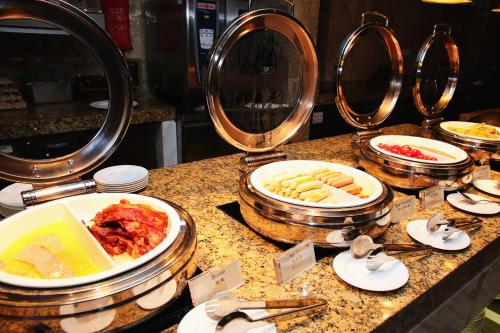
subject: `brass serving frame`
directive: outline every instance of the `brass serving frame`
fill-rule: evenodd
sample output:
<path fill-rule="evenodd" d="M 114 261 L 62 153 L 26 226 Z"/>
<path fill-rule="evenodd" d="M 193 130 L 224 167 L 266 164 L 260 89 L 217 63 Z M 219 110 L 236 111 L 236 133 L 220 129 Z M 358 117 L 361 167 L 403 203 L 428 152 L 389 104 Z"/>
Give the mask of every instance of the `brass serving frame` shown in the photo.
<path fill-rule="evenodd" d="M 290 140 L 307 121 L 313 109 L 318 89 L 318 62 L 314 45 L 310 36 L 302 24 L 293 17 L 282 11 L 267 9 L 263 9 L 249 12 L 239 17 L 224 30 L 216 41 L 210 53 L 203 88 L 209 112 L 216 130 L 220 136 L 233 146 L 246 152 L 257 153 L 270 151 Z M 232 48 L 240 39 L 253 32 L 261 29 L 269 29 L 280 33 L 285 36 L 294 47 L 301 61 L 302 81 L 302 90 L 294 109 L 285 121 L 273 130 L 262 133 L 248 133 L 235 126 L 228 118 L 221 104 L 219 96 L 218 74 L 222 67 L 225 59 Z"/>
<path fill-rule="evenodd" d="M 342 117 L 351 125 L 357 128 L 366 129 L 370 129 L 379 125 L 390 115 L 394 108 L 402 88 L 403 72 L 403 59 L 401 50 L 398 42 L 393 32 L 389 27 L 389 19 L 384 15 L 377 12 L 367 12 L 362 14 L 361 26 L 359 27 L 346 37 L 342 43 L 340 48 L 336 72 L 336 88 L 337 94 L 335 101 L 338 109 Z M 376 110 L 367 114 L 359 114 L 350 107 L 345 97 L 343 90 L 343 70 L 346 59 L 352 49 L 362 38 L 368 32 L 372 32 L 379 36 L 385 47 L 388 53 L 391 64 L 391 75 L 389 88 L 382 102 Z M 366 16 L 372 16 L 384 19 L 384 24 L 377 21 L 366 21 Z"/>
<path fill-rule="evenodd" d="M 423 43 L 417 55 L 416 62 L 416 79 L 412 91 L 414 104 L 418 111 L 428 119 L 434 119 L 438 117 L 440 113 L 444 110 L 451 100 L 455 91 L 457 85 L 459 72 L 459 53 L 457 45 L 451 35 L 451 27 L 446 24 L 435 24 L 433 28 L 433 32 Z M 427 53 L 432 45 L 441 39 L 448 55 L 450 73 L 449 74 L 445 88 L 440 98 L 435 104 L 431 105 L 425 104 L 421 97 L 422 75 L 422 70 Z"/>
<path fill-rule="evenodd" d="M 53 0 L 36 0 L 30 1 L 6 0 L 0 2 L 0 20 L 9 20 L 28 19 L 41 21 L 55 25 L 73 35 L 89 48 L 102 67 L 107 78 L 110 97 L 109 109 L 103 125 L 90 142 L 80 149 L 62 157 L 41 160 L 25 159 L 0 153 L 0 178 L 12 181 L 47 185 L 68 182 L 94 169 L 113 153 L 123 138 L 130 122 L 132 111 L 132 99 L 131 79 L 126 61 L 122 53 L 107 33 L 92 19 L 86 14 L 77 8 L 63 1 Z"/>

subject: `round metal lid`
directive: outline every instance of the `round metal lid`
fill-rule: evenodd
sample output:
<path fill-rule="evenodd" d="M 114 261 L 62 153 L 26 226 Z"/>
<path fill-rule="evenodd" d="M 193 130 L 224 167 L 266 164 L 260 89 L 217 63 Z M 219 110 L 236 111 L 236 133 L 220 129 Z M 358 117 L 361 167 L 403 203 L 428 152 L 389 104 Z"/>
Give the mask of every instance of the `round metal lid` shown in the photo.
<path fill-rule="evenodd" d="M 382 14 L 375 12 L 367 12 L 362 14 L 361 26 L 351 33 L 342 43 L 340 48 L 336 74 L 336 87 L 337 95 L 335 99 L 338 108 L 342 117 L 351 125 L 358 128 L 369 129 L 378 126 L 390 115 L 394 108 L 400 93 L 402 87 L 403 69 L 403 59 L 401 50 L 398 42 L 393 32 L 388 26 L 388 18 Z M 382 102 L 377 109 L 372 112 L 366 113 L 359 113 L 352 109 L 349 105 L 343 90 L 343 72 L 345 61 L 351 50 L 367 33 L 372 33 L 379 37 L 388 53 L 391 66 L 391 71 L 389 87 Z M 366 18 L 368 15 L 384 19 L 382 23 L 375 21 L 367 22 Z"/>
<path fill-rule="evenodd" d="M 265 9 L 249 12 L 239 17 L 225 29 L 215 43 L 210 54 L 204 81 L 204 92 L 209 112 L 219 135 L 232 145 L 247 152 L 266 152 L 289 141 L 308 119 L 313 108 L 318 88 L 318 64 L 315 47 L 308 33 L 301 23 L 287 13 L 275 10 Z"/>
<path fill-rule="evenodd" d="M 32 183 L 45 184 L 63 182 L 79 176 L 92 170 L 109 157 L 117 147 L 126 132 L 130 121 L 132 110 L 131 81 L 127 65 L 124 56 L 110 37 L 95 21 L 78 9 L 62 1 L 50 0 L 35 0 L 31 1 L 15 0 L 5 0 L 0 3 L 0 20 L 19 19 L 26 19 L 42 21 L 59 27 L 77 38 L 91 50 L 102 67 L 108 81 L 109 95 L 110 99 L 108 113 L 102 126 L 92 140 L 81 149 L 61 157 L 41 160 L 25 159 L 0 153 L 0 177 L 8 180 Z"/>
<path fill-rule="evenodd" d="M 444 110 L 451 100 L 455 91 L 458 79 L 459 69 L 459 55 L 458 48 L 454 40 L 451 36 L 451 27 L 446 24 L 435 24 L 433 32 L 422 45 L 417 55 L 416 64 L 416 80 L 412 90 L 414 103 L 419 112 L 429 119 L 437 118 L 440 113 Z M 424 102 L 421 95 L 423 70 L 424 61 L 429 50 L 433 44 L 440 40 L 443 44 L 448 56 L 449 66 L 449 75 L 443 92 L 439 100 L 434 105 L 429 105 Z"/>

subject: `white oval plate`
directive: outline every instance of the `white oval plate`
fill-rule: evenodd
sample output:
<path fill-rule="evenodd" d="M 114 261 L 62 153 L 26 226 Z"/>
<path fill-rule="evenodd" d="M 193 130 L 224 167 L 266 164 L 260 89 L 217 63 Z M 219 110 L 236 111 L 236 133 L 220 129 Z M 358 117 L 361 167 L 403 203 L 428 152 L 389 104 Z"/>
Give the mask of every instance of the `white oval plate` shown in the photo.
<path fill-rule="evenodd" d="M 361 289 L 378 292 L 395 290 L 405 285 L 409 278 L 409 273 L 407 267 L 400 261 L 385 263 L 382 267 L 375 271 L 369 271 L 366 267 L 366 258 L 356 259 L 352 257 L 349 250 L 339 253 L 334 259 L 333 264 L 334 271 L 342 280 L 351 285 Z"/>
<path fill-rule="evenodd" d="M 177 329 L 177 333 L 206 333 L 215 332 L 218 321 L 213 320 L 206 315 L 205 308 L 206 303 L 202 303 L 195 307 L 186 314 L 182 319 Z M 247 322 L 241 323 L 240 320 L 238 327 L 230 332 L 265 333 L 276 333 L 276 328 L 274 324 L 270 324 L 266 322 L 260 321 L 251 323 Z M 251 317 L 254 315 L 263 315 L 266 310 L 242 310 Z"/>
<path fill-rule="evenodd" d="M 117 264 L 113 262 L 112 268 L 90 275 L 58 279 L 41 279 L 21 277 L 0 271 L 0 282 L 22 287 L 35 288 L 51 288 L 72 286 L 90 283 L 101 280 L 134 268 L 149 261 L 163 252 L 174 242 L 180 232 L 180 217 L 174 208 L 161 200 L 141 195 L 117 193 L 105 193 L 101 194 L 89 194 L 60 199 L 36 206 L 5 219 L 0 224 L 0 254 L 15 240 L 23 235 L 46 224 L 57 221 L 55 217 L 51 221 L 46 217 L 42 219 L 43 216 L 51 216 L 52 212 L 63 206 L 70 212 L 76 222 L 82 225 L 83 235 L 87 236 L 95 245 L 97 254 L 107 254 L 97 241 L 80 221 L 89 222 L 96 214 L 112 204 L 117 203 L 123 198 L 133 203 L 150 205 L 153 209 L 165 212 L 169 220 L 169 232 L 163 241 L 152 250 L 137 259 Z"/>
<path fill-rule="evenodd" d="M 500 204 L 493 202 L 484 202 L 476 204 L 472 204 L 465 199 L 458 193 L 452 193 L 447 196 L 448 202 L 455 207 L 468 212 L 475 214 L 491 215 L 500 213 Z M 487 198 L 479 195 L 467 193 L 469 196 L 475 200 L 490 200 Z"/>
<path fill-rule="evenodd" d="M 109 104 L 109 100 L 102 100 L 100 101 L 95 101 L 90 103 L 89 106 L 96 109 L 104 110 L 108 110 Z M 136 107 L 138 104 L 138 102 L 134 101 L 133 102 L 133 107 Z"/>
<path fill-rule="evenodd" d="M 266 164 L 256 169 L 250 176 L 250 182 L 255 189 L 265 195 L 280 201 L 311 207 L 330 208 L 339 208 L 360 206 L 375 200 L 382 194 L 382 184 L 378 179 L 363 171 L 347 166 L 330 162 L 309 160 L 291 160 L 289 161 L 282 161 Z M 338 189 L 326 185 L 338 194 L 350 201 L 335 203 L 320 203 L 308 202 L 284 197 L 268 190 L 264 187 L 264 183 L 274 175 L 284 172 L 306 172 L 327 167 L 333 171 L 340 172 L 353 177 L 356 183 L 372 194 L 366 198 L 360 198 Z"/>
<path fill-rule="evenodd" d="M 407 160 L 432 164 L 451 164 L 463 161 L 468 157 L 467 153 L 463 150 L 450 144 L 440 141 L 420 137 L 400 135 L 381 135 L 370 140 L 370 143 L 373 148 L 382 153 L 388 155 Z M 436 157 L 437 161 L 424 160 L 393 153 L 378 147 L 378 143 L 382 143 L 392 145 L 409 145 L 420 150 L 425 154 Z M 433 149 L 441 151 L 454 157 L 455 158 L 448 157 L 427 149 Z"/>
<path fill-rule="evenodd" d="M 94 174 L 94 180 L 104 186 L 109 185 L 127 185 L 131 183 L 139 182 L 144 179 L 148 177 L 148 173 L 147 169 L 139 166 L 133 165 L 117 165 L 100 170 Z"/>
<path fill-rule="evenodd" d="M 480 179 L 473 182 L 473 185 L 477 188 L 482 191 L 496 196 L 500 196 L 500 187 L 498 186 L 500 183 L 499 181 L 493 180 L 484 179 Z"/>
<path fill-rule="evenodd" d="M 450 129 L 450 127 L 454 127 L 467 129 L 473 126 L 479 124 L 474 122 L 454 121 L 445 121 L 447 122 L 442 122 L 440 123 L 440 127 L 447 132 L 459 136 L 489 141 L 500 141 L 500 138 L 494 139 L 496 138 L 486 138 L 478 136 L 456 132 Z M 495 126 L 489 125 L 490 126 L 495 127 L 500 133 L 500 128 Z"/>
<path fill-rule="evenodd" d="M 427 220 L 415 220 L 407 223 L 406 229 L 409 235 L 414 239 L 419 242 L 433 247 L 434 248 L 442 250 L 453 251 L 461 250 L 466 248 L 470 245 L 471 241 L 470 237 L 466 232 L 457 233 L 457 237 L 453 236 L 449 239 L 445 241 L 442 238 L 444 229 L 447 227 L 441 225 L 440 229 L 435 232 L 427 232 Z"/>

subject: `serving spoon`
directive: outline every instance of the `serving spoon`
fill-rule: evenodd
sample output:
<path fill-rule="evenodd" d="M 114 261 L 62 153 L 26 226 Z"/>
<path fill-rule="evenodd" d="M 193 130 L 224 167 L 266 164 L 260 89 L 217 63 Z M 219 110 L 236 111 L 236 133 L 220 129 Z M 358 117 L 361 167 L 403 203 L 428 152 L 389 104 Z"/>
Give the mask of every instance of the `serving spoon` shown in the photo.
<path fill-rule="evenodd" d="M 403 252 L 407 253 L 423 251 L 430 251 L 431 247 L 427 245 L 415 244 L 379 244 L 375 243 L 370 236 L 366 235 L 361 235 L 354 239 L 351 244 L 350 251 L 351 255 L 356 259 L 363 258 L 370 254 L 372 252 L 377 249 L 381 249 L 385 251 L 398 251 L 402 254 Z M 391 255 L 397 255 L 400 253 L 394 253 Z"/>
<path fill-rule="evenodd" d="M 370 271 L 375 271 L 377 270 L 387 262 L 392 262 L 399 261 L 398 259 L 392 256 L 387 255 L 385 252 L 381 251 L 376 254 L 371 254 L 367 257 L 366 262 L 366 268 Z"/>
<path fill-rule="evenodd" d="M 464 192 L 457 191 L 457 193 L 461 196 L 468 202 L 475 205 L 475 204 L 486 203 L 494 203 L 494 201 L 487 199 L 483 199 L 477 200 L 473 198 L 468 194 Z"/>

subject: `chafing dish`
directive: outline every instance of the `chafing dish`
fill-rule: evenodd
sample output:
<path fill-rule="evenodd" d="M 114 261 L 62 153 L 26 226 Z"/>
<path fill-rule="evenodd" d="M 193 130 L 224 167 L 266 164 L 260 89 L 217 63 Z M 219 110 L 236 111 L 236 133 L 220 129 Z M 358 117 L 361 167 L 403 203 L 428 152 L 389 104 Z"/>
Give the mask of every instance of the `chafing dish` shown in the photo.
<path fill-rule="evenodd" d="M 179 236 L 167 250 L 143 264 L 122 273 L 94 282 L 71 287 L 48 288 L 44 289 L 21 287 L 0 283 L 0 330 L 12 332 L 37 332 L 41 331 L 90 332 L 122 328 L 143 320 L 172 303 L 185 288 L 187 280 L 195 271 L 197 262 L 196 247 L 196 229 L 193 221 L 187 212 L 172 203 L 168 203 L 176 209 L 182 220 Z M 0 153 L 0 178 L 12 181 L 31 183 L 38 187 L 57 185 L 75 192 L 75 186 L 61 185 L 77 181 L 80 176 L 93 170 L 112 154 L 124 136 L 129 125 L 132 109 L 132 96 L 131 81 L 125 58 L 107 33 L 86 14 L 63 1 L 47 1 L 43 0 L 25 1 L 6 0 L 0 3 L 0 20 L 23 19 L 43 21 L 59 27 L 75 37 L 88 47 L 102 66 L 108 81 L 110 103 L 107 116 L 101 128 L 89 143 L 79 150 L 61 157 L 43 160 L 28 160 Z"/>
<path fill-rule="evenodd" d="M 451 26 L 444 24 L 436 24 L 431 35 L 423 43 L 418 53 L 416 61 L 416 79 L 412 90 L 414 103 L 417 109 L 425 118 L 422 126 L 431 130 L 433 135 L 436 139 L 448 142 L 467 151 L 474 159 L 482 164 L 488 163 L 488 159 L 500 160 L 500 141 L 481 138 L 474 138 L 448 131 L 440 124 L 445 120 L 441 116 L 441 114 L 450 102 L 457 86 L 459 70 L 459 54 L 458 47 L 451 34 Z M 421 92 L 422 84 L 422 70 L 424 66 L 424 62 L 428 54 L 429 50 L 436 43 L 442 43 L 447 53 L 449 65 L 449 72 L 447 81 L 442 94 L 438 101 L 433 105 L 426 104 L 423 100 Z"/>
<path fill-rule="evenodd" d="M 390 115 L 395 106 L 401 90 L 403 67 L 402 53 L 397 40 L 392 31 L 388 26 L 388 19 L 384 15 L 375 12 L 363 13 L 361 25 L 345 39 L 339 53 L 336 86 L 337 90 L 336 103 L 343 118 L 350 124 L 360 129 L 353 137 L 353 147 L 354 157 L 361 167 L 392 186 L 409 189 L 420 189 L 437 185 L 443 185 L 446 190 L 460 189 L 472 180 L 471 174 L 474 161 L 469 155 L 465 160 L 455 163 L 442 164 L 428 163 L 426 161 L 410 160 L 377 150 L 370 144 L 370 140 L 380 135 L 381 131 L 374 129 L 379 125 Z M 349 106 L 343 90 L 343 67 L 351 49 L 366 35 L 368 31 L 376 36 L 383 43 L 388 54 L 391 65 L 391 71 L 388 91 L 377 109 L 369 113 L 358 113 Z M 442 98 L 438 104 L 443 107 L 447 105 L 456 84 L 456 79 L 451 78 L 447 89 L 448 97 Z M 428 107 L 419 99 L 419 103 L 424 111 L 434 114 L 435 110 L 434 106 Z M 376 18 L 380 20 L 367 22 L 368 17 Z M 414 90 L 414 94 L 419 92 L 420 86 L 419 83 Z M 453 64 L 453 73 L 458 68 Z M 451 46 L 449 52 L 455 52 Z"/>
<path fill-rule="evenodd" d="M 92 283 L 71 287 L 39 289 L 17 287 L 0 283 L 0 330 L 7 332 L 37 332 L 41 330 L 53 332 L 91 332 L 123 328 L 134 324 L 165 308 L 178 298 L 196 269 L 197 258 L 196 251 L 196 230 L 194 222 L 187 212 L 171 202 L 166 202 L 178 212 L 182 221 L 179 235 L 172 245 L 165 251 L 145 264 L 120 274 Z"/>
<path fill-rule="evenodd" d="M 381 235 L 390 223 L 393 193 L 389 186 L 382 184 L 382 193 L 372 202 L 358 206 L 346 208 L 326 208 L 298 205 L 273 198 L 255 189 L 250 180 L 257 167 L 272 162 L 286 160 L 286 153 L 274 150 L 290 140 L 307 121 L 313 108 L 318 86 L 318 64 L 314 45 L 304 27 L 292 17 L 283 12 L 271 10 L 252 11 L 237 18 L 221 35 L 215 43 L 209 58 L 204 85 L 206 99 L 209 111 L 218 133 L 230 144 L 247 152 L 241 159 L 240 169 L 242 173 L 239 184 L 239 202 L 242 215 L 250 227 L 262 235 L 281 242 L 297 243 L 305 239 L 312 239 L 317 247 L 344 247 L 349 245 L 349 232 L 355 230 L 375 237 Z M 255 53 L 254 58 L 248 56 L 249 50 L 266 50 L 263 57 Z M 228 77 L 229 71 L 233 77 L 232 82 Z"/>

